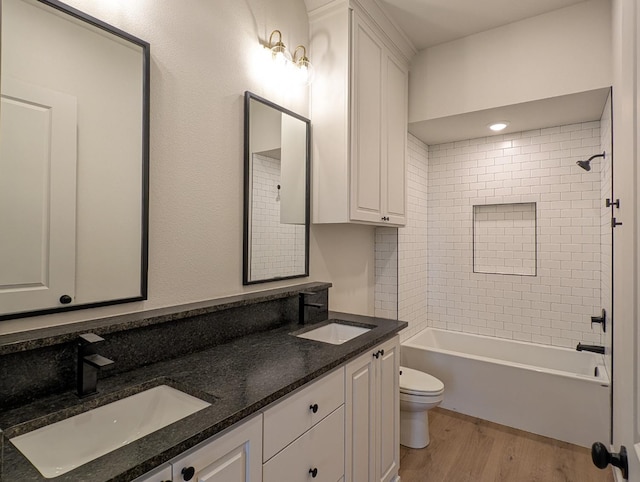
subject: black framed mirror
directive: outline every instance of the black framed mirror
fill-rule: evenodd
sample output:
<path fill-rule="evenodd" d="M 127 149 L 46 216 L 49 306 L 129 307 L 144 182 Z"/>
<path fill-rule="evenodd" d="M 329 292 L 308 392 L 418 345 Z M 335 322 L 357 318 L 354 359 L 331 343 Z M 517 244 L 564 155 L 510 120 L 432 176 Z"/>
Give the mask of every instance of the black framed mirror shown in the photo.
<path fill-rule="evenodd" d="M 149 103 L 150 47 L 148 43 L 56 0 L 2 0 L 0 88 L 1 92 L 0 125 L 0 294 L 0 320 L 142 300 L 147 299 L 149 156 Z"/>
<path fill-rule="evenodd" d="M 244 179 L 244 225 L 243 280 L 244 285 L 309 276 L 310 174 L 310 120 L 250 92 L 245 92 Z"/>

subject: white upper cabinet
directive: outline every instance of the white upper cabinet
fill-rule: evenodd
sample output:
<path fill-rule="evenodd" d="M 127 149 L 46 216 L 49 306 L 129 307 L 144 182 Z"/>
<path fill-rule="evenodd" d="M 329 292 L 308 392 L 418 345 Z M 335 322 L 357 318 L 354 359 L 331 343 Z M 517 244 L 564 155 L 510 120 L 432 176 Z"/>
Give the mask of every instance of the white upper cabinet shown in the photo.
<path fill-rule="evenodd" d="M 404 225 L 406 209 L 406 160 L 408 65 L 413 49 L 374 1 L 353 2 L 335 1 L 309 11 L 311 38 L 310 58 L 316 67 L 317 76 L 311 87 L 311 113 L 313 128 L 313 223 L 346 223 L 351 222 L 384 225 Z"/>

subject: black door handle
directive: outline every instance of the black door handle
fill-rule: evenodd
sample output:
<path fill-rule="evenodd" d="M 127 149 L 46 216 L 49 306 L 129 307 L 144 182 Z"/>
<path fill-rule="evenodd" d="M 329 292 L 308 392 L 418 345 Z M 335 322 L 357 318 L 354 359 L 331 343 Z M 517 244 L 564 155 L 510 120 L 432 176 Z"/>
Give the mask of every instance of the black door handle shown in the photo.
<path fill-rule="evenodd" d="M 609 464 L 613 465 L 621 470 L 624 479 L 628 479 L 628 461 L 626 447 L 622 445 L 619 453 L 610 453 L 605 446 L 605 445 L 599 442 L 595 442 L 592 446 L 591 454 L 594 465 L 601 469 L 605 469 Z"/>

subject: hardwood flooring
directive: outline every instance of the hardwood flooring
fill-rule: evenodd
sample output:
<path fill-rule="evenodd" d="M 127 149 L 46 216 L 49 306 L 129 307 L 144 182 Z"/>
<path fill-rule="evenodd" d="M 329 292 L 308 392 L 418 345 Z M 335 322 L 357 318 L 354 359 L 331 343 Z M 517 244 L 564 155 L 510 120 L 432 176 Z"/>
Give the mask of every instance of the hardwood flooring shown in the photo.
<path fill-rule="evenodd" d="M 401 446 L 400 455 L 400 476 L 402 482 L 614 482 L 610 468 L 602 471 L 593 465 L 589 449 L 548 438 L 439 408 L 429 411 L 429 418 L 431 442 L 427 448 L 421 450 L 411 449 Z"/>

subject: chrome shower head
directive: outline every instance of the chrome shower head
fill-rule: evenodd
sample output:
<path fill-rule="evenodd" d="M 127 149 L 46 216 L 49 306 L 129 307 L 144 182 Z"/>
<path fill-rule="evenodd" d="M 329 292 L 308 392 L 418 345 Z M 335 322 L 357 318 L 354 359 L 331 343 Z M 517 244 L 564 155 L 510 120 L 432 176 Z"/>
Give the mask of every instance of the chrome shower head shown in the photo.
<path fill-rule="evenodd" d="M 592 156 L 587 160 L 578 160 L 576 163 L 577 165 L 586 171 L 590 171 L 591 169 L 590 162 L 594 159 L 600 157 L 605 158 L 605 152 L 601 153 L 603 154 L 597 154 Z"/>

